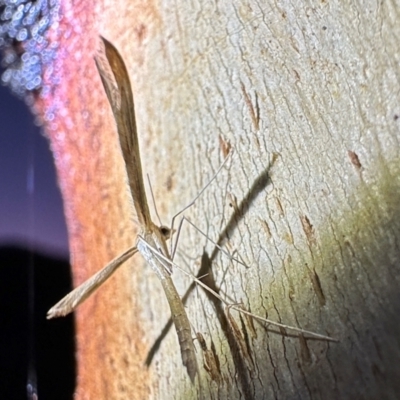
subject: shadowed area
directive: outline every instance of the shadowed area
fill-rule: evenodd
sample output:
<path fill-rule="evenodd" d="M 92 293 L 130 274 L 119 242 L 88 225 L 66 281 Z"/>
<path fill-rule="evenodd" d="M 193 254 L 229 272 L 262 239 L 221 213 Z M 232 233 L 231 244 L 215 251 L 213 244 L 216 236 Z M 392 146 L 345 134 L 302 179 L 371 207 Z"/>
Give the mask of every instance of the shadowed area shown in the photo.
<path fill-rule="evenodd" d="M 50 399 L 72 399 L 75 385 L 75 361 L 74 324 L 72 315 L 65 318 L 50 321 L 46 320 L 46 312 L 60 297 L 71 289 L 71 279 L 69 263 L 65 260 L 52 258 L 15 246 L 1 246 L 0 251 L 0 344 L 0 391 L 2 399 L 27 399 L 27 384 L 31 381 L 34 387 L 37 379 L 37 392 L 40 400 Z"/>

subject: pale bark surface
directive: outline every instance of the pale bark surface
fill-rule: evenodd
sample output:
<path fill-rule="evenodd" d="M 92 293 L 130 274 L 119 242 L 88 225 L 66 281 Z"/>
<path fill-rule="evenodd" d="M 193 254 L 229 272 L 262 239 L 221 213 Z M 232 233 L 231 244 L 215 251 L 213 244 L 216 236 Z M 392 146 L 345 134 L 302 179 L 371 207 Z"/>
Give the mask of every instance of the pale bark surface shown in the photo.
<path fill-rule="evenodd" d="M 255 332 L 232 311 L 243 334 L 248 357 L 230 329 L 221 303 L 214 302 L 200 289 L 191 290 L 186 305 L 195 332 L 200 332 L 218 357 L 221 383 L 213 382 L 203 366 L 203 354 L 197 342 L 200 382 L 193 388 L 181 362 L 176 334 L 171 327 L 164 335 L 148 369 L 144 362 L 169 320 L 169 310 L 158 280 L 137 254 L 94 297 L 81 306 L 77 314 L 79 372 L 77 394 L 78 399 L 179 398 L 294 398 L 311 399 L 397 398 L 400 391 L 399 197 L 400 79 L 400 44 L 399 3 L 390 2 L 344 5 L 340 2 L 298 3 L 249 2 L 153 3 L 106 1 L 94 10 L 76 3 L 66 14 L 59 29 L 72 32 L 61 39 L 68 67 L 59 62 L 64 81 L 40 107 L 51 107 L 52 119 L 47 125 L 56 159 L 70 233 L 72 256 L 77 284 L 135 242 L 134 213 L 128 199 L 114 125 L 93 60 L 98 33 L 103 35 L 119 49 L 128 67 L 134 88 L 143 166 L 150 175 L 158 210 L 165 225 L 208 181 L 223 160 L 224 143 L 230 143 L 235 152 L 232 160 L 189 213 L 193 222 L 215 240 L 224 239 L 227 249 L 248 264 L 246 268 L 215 251 L 215 246 L 187 227 L 182 231 L 177 262 L 197 273 L 201 262 L 210 256 L 215 282 L 233 302 L 242 302 L 255 314 L 337 338 L 339 343 L 298 339 L 255 322 Z M 173 275 L 182 296 L 191 284 L 177 269 Z"/>

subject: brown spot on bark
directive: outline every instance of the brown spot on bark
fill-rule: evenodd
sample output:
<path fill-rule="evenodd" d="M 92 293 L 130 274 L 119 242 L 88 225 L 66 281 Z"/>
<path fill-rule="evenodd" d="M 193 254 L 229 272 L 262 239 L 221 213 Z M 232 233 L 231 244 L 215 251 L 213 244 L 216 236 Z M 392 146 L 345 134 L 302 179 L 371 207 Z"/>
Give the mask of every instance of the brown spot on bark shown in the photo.
<path fill-rule="evenodd" d="M 224 159 L 228 156 L 230 152 L 232 147 L 230 141 L 225 139 L 223 136 L 224 135 L 219 135 L 219 143 L 221 151 L 223 155 Z"/>
<path fill-rule="evenodd" d="M 231 331 L 239 347 L 241 353 L 244 358 L 252 365 L 254 365 L 254 363 L 247 348 L 246 342 L 240 329 L 230 312 L 230 308 L 229 305 L 226 309 L 227 320 L 228 320 Z"/>
<path fill-rule="evenodd" d="M 147 28 L 144 24 L 140 24 L 135 28 L 135 32 L 137 36 L 137 38 L 140 44 L 141 44 L 146 37 L 147 35 Z"/>
<path fill-rule="evenodd" d="M 254 322 L 254 318 L 246 313 L 245 313 L 241 315 L 243 315 L 246 321 L 248 329 L 249 329 L 252 339 L 256 339 L 257 337 L 257 333 L 255 329 Z M 242 302 L 240 305 L 239 303 L 239 307 L 244 310 L 247 311 Z"/>
<path fill-rule="evenodd" d="M 260 117 L 257 94 L 255 94 L 255 107 L 253 107 L 253 104 L 247 92 L 246 92 L 244 84 L 241 81 L 241 87 L 245 102 L 249 110 L 252 122 L 255 130 L 258 131 L 259 129 L 259 125 Z"/>
<path fill-rule="evenodd" d="M 203 357 L 204 367 L 207 373 L 209 374 L 210 378 L 218 384 L 218 386 L 221 384 L 222 380 L 221 372 L 219 366 L 219 362 L 215 353 L 207 348 L 207 345 L 203 336 L 200 332 L 197 332 L 196 335 L 203 353 Z"/>
<path fill-rule="evenodd" d="M 259 220 L 263 229 L 266 234 L 268 239 L 270 239 L 272 236 L 268 223 L 264 220 L 260 218 L 259 219 Z"/>
<path fill-rule="evenodd" d="M 230 193 L 228 193 L 229 201 L 229 206 L 234 209 L 234 212 L 237 213 L 238 213 L 239 209 L 236 196 Z"/>
<path fill-rule="evenodd" d="M 284 210 L 280 201 L 278 197 L 275 197 L 275 198 L 280 216 L 284 216 L 285 215 Z"/>
<path fill-rule="evenodd" d="M 315 270 L 313 270 L 310 274 L 311 279 L 313 287 L 318 299 L 320 306 L 324 306 L 326 304 L 326 300 L 324 295 L 319 277 Z"/>
<path fill-rule="evenodd" d="M 171 190 L 173 187 L 174 183 L 173 176 L 171 175 L 169 175 L 166 181 L 165 186 L 167 190 L 167 191 L 171 191 Z"/>
<path fill-rule="evenodd" d="M 358 169 L 361 169 L 362 167 L 362 165 L 357 154 L 354 152 L 350 150 L 348 150 L 348 155 L 352 164 Z"/>
<path fill-rule="evenodd" d="M 273 166 L 280 155 L 280 153 L 274 152 L 272 154 L 271 166 Z"/>
<path fill-rule="evenodd" d="M 293 244 L 294 242 L 293 237 L 290 231 L 284 233 L 283 238 L 288 244 Z"/>
<path fill-rule="evenodd" d="M 314 234 L 314 230 L 313 226 L 306 215 L 302 215 L 304 216 L 300 216 L 301 223 L 302 223 L 303 230 L 305 233 L 308 241 L 310 245 L 315 243 L 316 242 Z"/>

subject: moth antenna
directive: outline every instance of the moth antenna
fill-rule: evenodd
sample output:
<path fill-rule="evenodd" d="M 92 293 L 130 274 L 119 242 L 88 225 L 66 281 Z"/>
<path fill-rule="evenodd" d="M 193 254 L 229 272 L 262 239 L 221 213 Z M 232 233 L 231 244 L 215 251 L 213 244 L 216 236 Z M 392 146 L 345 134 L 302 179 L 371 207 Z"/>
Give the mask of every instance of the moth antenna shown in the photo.
<path fill-rule="evenodd" d="M 204 192 L 211 184 L 215 179 L 218 175 L 224 166 L 227 162 L 232 156 L 234 152 L 232 148 L 229 153 L 226 157 L 222 164 L 221 164 L 216 172 L 209 181 L 192 200 L 192 201 L 172 217 L 171 224 L 171 231 L 174 232 L 174 223 L 176 218 L 186 210 L 191 207 Z M 174 251 L 172 247 L 173 246 L 173 242 L 171 239 L 171 246 L 170 251 L 171 253 L 175 253 L 176 249 L 176 244 Z"/>

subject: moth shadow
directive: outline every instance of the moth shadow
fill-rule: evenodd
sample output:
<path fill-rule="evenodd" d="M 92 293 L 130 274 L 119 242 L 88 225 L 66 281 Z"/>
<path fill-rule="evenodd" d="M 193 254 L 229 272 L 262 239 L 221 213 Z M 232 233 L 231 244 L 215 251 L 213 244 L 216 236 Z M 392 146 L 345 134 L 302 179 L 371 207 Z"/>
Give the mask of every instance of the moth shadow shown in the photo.
<path fill-rule="evenodd" d="M 257 178 L 254 182 L 246 195 L 234 209 L 233 213 L 225 227 L 220 234 L 217 241 L 218 246 L 222 246 L 227 238 L 232 235 L 237 228 L 239 223 L 244 217 L 259 194 L 264 191 L 270 182 L 270 170 L 273 165 L 274 159 Z M 213 305 L 222 330 L 226 336 L 229 347 L 233 357 L 237 373 L 243 388 L 248 388 L 252 386 L 249 383 L 247 375 L 244 371 L 247 369 L 245 361 L 241 355 L 240 346 L 230 327 L 229 322 L 224 309 L 224 304 L 217 298 L 207 291 L 204 290 L 207 297 Z M 217 293 L 219 293 L 219 289 L 215 281 L 212 269 L 212 264 L 220 251 L 216 245 L 210 256 L 204 251 L 201 260 L 200 268 L 197 274 L 197 278 L 202 280 L 204 284 Z M 161 344 L 173 324 L 172 318 L 170 318 L 151 348 L 144 364 L 148 367 L 151 363 Z M 196 285 L 193 281 L 182 298 L 183 303 L 185 304 Z"/>

